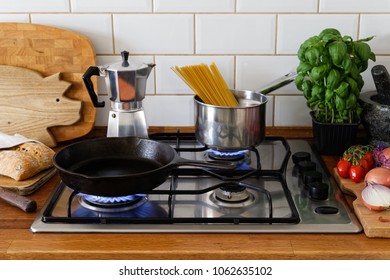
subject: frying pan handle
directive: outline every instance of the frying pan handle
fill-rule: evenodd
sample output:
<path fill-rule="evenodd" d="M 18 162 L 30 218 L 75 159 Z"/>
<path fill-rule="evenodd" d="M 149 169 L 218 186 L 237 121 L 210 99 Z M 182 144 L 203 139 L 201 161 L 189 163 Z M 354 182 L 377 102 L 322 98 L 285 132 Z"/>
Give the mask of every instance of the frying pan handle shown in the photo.
<path fill-rule="evenodd" d="M 92 101 L 94 106 L 98 108 L 99 107 L 103 107 L 105 106 L 105 102 L 104 101 L 100 102 L 98 100 L 96 92 L 95 92 L 93 84 L 91 78 L 93 76 L 100 76 L 100 71 L 98 67 L 96 66 L 90 66 L 82 77 L 83 80 L 90 97 Z"/>
<path fill-rule="evenodd" d="M 17 194 L 11 191 L 4 189 L 0 188 L 0 198 L 14 206 L 15 206 L 26 212 L 33 212 L 37 209 L 37 205 L 35 201 L 23 196 Z"/>
<path fill-rule="evenodd" d="M 217 161 L 219 160 L 213 161 L 214 160 L 208 161 L 190 160 L 179 157 L 179 159 L 173 163 L 173 166 L 191 166 L 207 168 L 211 168 L 228 169 L 233 169 L 237 166 L 234 162 L 224 161 Z"/>

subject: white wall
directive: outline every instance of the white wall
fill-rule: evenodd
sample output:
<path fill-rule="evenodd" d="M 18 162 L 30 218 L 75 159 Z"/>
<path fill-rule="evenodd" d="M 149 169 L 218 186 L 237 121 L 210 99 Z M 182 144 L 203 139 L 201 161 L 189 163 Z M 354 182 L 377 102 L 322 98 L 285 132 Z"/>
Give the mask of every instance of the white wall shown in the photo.
<path fill-rule="evenodd" d="M 383 64 L 390 70 L 390 0 L 188 0 L 29 0 L 0 0 L 0 21 L 37 23 L 70 29 L 83 34 L 91 39 L 95 46 L 98 65 L 120 61 L 120 51 L 126 49 L 138 60 L 146 62 L 155 62 L 156 66 L 148 81 L 147 96 L 144 103 L 148 124 L 152 126 L 193 126 L 193 108 L 192 93 L 186 86 L 169 68 L 174 65 L 183 65 L 215 61 L 231 88 L 255 90 L 275 79 L 295 69 L 298 63 L 296 53 L 300 44 L 307 38 L 319 33 L 323 28 L 330 27 L 339 29 L 343 35 L 349 35 L 356 39 L 376 35 L 370 44 L 377 57 L 377 62 L 371 63 L 369 68 L 376 64 Z M 310 126 L 311 122 L 303 97 L 292 84 L 269 94 L 270 101 L 267 105 L 267 126 Z M 97 110 L 96 126 L 107 125 L 108 108 Z M 364 91 L 375 90 L 369 69 L 362 75 L 365 81 Z M 108 99 L 103 89 L 99 89 L 100 98 Z"/>

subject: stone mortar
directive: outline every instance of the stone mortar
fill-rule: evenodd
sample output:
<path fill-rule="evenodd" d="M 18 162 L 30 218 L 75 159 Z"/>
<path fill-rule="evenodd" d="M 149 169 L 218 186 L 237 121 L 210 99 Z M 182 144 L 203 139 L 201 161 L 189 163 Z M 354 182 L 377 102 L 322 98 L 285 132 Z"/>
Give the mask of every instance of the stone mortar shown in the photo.
<path fill-rule="evenodd" d="M 386 146 L 390 146 L 390 105 L 381 104 L 375 100 L 377 100 L 377 91 L 371 91 L 369 92 L 361 93 L 359 99 L 360 102 L 363 108 L 362 118 L 362 122 L 370 138 L 370 144 L 375 146 L 381 144 Z"/>

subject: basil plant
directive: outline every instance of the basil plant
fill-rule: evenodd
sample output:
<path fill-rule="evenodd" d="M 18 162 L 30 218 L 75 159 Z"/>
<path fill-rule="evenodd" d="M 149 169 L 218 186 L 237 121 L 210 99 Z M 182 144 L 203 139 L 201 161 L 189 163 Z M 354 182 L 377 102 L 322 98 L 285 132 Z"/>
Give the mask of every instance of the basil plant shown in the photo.
<path fill-rule="evenodd" d="M 359 122 L 362 109 L 358 101 L 359 96 L 364 83 L 361 73 L 367 69 L 369 60 L 375 61 L 375 56 L 370 47 L 366 42 L 370 41 L 373 37 L 362 39 L 355 41 L 349 36 L 342 36 L 338 30 L 329 28 L 322 31 L 318 36 L 314 36 L 306 40 L 300 47 L 298 51 L 298 57 L 300 62 L 297 68 L 298 77 L 294 80 L 297 88 L 302 91 L 308 106 L 312 111 L 316 120 L 325 123 L 352 123 Z"/>

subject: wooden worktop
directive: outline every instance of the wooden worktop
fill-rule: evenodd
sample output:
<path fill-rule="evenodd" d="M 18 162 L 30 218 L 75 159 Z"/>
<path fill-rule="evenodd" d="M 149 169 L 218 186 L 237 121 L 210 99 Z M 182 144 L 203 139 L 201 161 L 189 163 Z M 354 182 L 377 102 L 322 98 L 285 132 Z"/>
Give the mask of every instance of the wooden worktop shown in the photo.
<path fill-rule="evenodd" d="M 32 233 L 29 228 L 38 213 L 26 213 L 0 200 L 0 259 L 122 259 L 262 259 L 390 259 L 390 239 L 367 238 L 364 233 L 352 234 L 265 234 L 261 233 L 245 234 L 193 234 L 183 233 L 177 234 L 169 233 L 133 234 L 135 233 L 117 234 L 102 233 L 92 234 Z M 59 177 L 56 175 L 29 197 L 37 201 L 39 212 L 51 191 L 59 181 Z M 324 160 L 329 168 L 333 168 L 339 158 L 327 156 Z M 347 201 L 351 202 L 353 198 L 349 197 Z"/>

